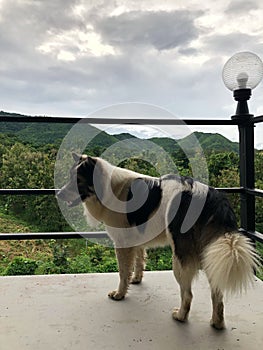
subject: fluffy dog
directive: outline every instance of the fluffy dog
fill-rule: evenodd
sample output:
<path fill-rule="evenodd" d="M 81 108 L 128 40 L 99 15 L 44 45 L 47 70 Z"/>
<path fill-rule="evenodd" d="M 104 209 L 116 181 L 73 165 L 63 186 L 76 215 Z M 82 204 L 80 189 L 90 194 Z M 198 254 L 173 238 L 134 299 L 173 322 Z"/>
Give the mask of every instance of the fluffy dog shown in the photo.
<path fill-rule="evenodd" d="M 223 291 L 238 292 L 245 288 L 253 279 L 253 270 L 258 266 L 258 258 L 255 251 L 248 238 L 238 233 L 236 219 L 228 201 L 222 193 L 189 177 L 182 177 L 174 175 L 166 175 L 159 178 L 151 177 L 114 166 L 101 158 L 72 154 L 75 162 L 70 172 L 70 180 L 57 194 L 58 198 L 68 203 L 70 207 L 83 203 L 85 214 L 105 224 L 108 233 L 115 245 L 116 256 L 118 261 L 120 281 L 117 289 L 108 293 L 109 297 L 115 300 L 120 300 L 125 297 L 130 283 L 141 283 L 145 266 L 145 248 L 170 245 L 173 253 L 173 271 L 176 279 L 180 286 L 181 296 L 181 306 L 173 311 L 173 318 L 182 322 L 186 321 L 189 313 L 192 299 L 191 284 L 199 269 L 204 270 L 210 284 L 213 309 L 211 322 L 212 326 L 218 329 L 224 328 L 224 316 Z"/>

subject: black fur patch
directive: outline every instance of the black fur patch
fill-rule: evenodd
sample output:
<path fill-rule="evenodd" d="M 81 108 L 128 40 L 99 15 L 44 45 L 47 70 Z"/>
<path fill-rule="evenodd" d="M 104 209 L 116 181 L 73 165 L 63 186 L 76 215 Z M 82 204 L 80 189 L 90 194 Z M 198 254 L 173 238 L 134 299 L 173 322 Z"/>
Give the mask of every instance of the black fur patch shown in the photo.
<path fill-rule="evenodd" d="M 181 263 L 184 263 L 189 257 L 198 259 L 200 258 L 200 254 L 204 246 L 215 237 L 223 232 L 232 231 L 237 229 L 237 224 L 235 215 L 226 196 L 213 188 L 209 187 L 204 204 L 204 198 L 196 196 L 194 199 L 197 207 L 200 200 L 200 205 L 204 206 L 198 219 L 188 231 L 184 233 L 181 232 L 181 228 L 193 197 L 193 191 L 183 191 L 180 199 L 180 195 L 175 196 L 172 201 L 168 214 L 169 226 L 168 226 L 173 238 L 175 252 Z"/>
<path fill-rule="evenodd" d="M 139 178 L 134 180 L 132 184 L 129 189 L 127 197 L 127 219 L 130 225 L 138 226 L 147 223 L 149 217 L 153 212 L 153 211 L 159 207 L 162 197 L 161 180 L 157 179 L 146 179 Z M 129 202 L 133 199 L 136 203 L 143 201 L 143 203 L 139 208 L 134 211 L 130 211 L 130 207 Z"/>
<path fill-rule="evenodd" d="M 221 228 L 227 231 L 232 231 L 237 230 L 237 223 L 235 214 L 230 204 L 228 199 L 224 193 L 220 192 L 213 188 L 209 186 L 209 190 L 207 195 L 205 204 L 201 214 L 199 218 L 199 225 L 205 225 L 209 219 L 212 224 L 217 228 Z"/>
<path fill-rule="evenodd" d="M 194 179 L 188 176 L 181 176 L 181 181 L 183 185 L 188 185 L 192 188 L 191 189 L 193 188 Z"/>
<path fill-rule="evenodd" d="M 95 194 L 94 187 L 94 183 L 93 179 L 94 169 L 96 165 L 96 160 L 90 157 L 89 156 L 86 160 L 79 164 L 77 168 L 77 182 L 79 194 L 81 198 L 82 202 L 83 201 L 88 197 L 94 194 Z"/>
<path fill-rule="evenodd" d="M 195 180 L 191 177 L 187 176 L 181 176 L 173 174 L 169 174 L 161 177 L 161 179 L 165 181 L 168 180 L 168 181 L 171 180 L 176 181 L 180 183 L 185 186 L 185 185 L 189 185 L 192 189 L 194 181 Z"/>
<path fill-rule="evenodd" d="M 183 191 L 183 192 L 175 196 L 172 201 L 169 210 L 168 215 L 169 229 L 172 233 L 177 235 L 181 233 L 181 227 L 183 222 L 185 218 L 191 202 L 192 198 L 192 192 L 188 191 Z"/>

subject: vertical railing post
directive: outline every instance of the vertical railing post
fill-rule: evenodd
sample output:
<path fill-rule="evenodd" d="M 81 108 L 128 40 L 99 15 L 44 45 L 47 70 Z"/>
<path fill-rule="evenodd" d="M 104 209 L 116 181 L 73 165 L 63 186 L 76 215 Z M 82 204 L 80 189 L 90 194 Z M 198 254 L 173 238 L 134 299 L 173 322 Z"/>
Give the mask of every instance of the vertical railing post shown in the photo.
<path fill-rule="evenodd" d="M 253 115 L 249 113 L 247 102 L 251 94 L 251 89 L 241 89 L 234 92 L 234 96 L 238 103 L 236 113 L 232 118 L 238 122 L 239 134 L 240 180 L 240 187 L 244 188 L 241 194 L 241 206 L 240 211 L 241 227 L 246 231 L 255 231 L 255 196 L 247 192 L 247 189 L 254 189 L 255 185 L 254 152 L 254 130 Z"/>
<path fill-rule="evenodd" d="M 239 125 L 239 131 L 240 153 L 240 185 L 244 190 L 241 194 L 241 227 L 248 231 L 255 232 L 255 196 L 246 192 L 246 189 L 253 189 L 255 186 L 254 156 L 254 126 L 251 120 Z"/>

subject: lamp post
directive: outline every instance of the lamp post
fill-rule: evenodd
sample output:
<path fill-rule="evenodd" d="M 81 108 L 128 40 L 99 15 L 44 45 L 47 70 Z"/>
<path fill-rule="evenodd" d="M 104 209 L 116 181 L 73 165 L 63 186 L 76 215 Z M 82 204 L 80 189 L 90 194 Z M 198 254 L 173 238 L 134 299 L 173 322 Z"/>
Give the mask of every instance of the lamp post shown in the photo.
<path fill-rule="evenodd" d="M 248 232 L 255 232 L 255 197 L 246 190 L 250 189 L 254 189 L 255 185 L 254 154 L 254 130 L 253 115 L 249 113 L 249 110 L 247 102 L 251 96 L 252 90 L 259 84 L 263 77 L 263 64 L 260 58 L 256 55 L 250 52 L 241 52 L 234 55 L 228 60 L 224 66 L 222 75 L 225 86 L 233 92 L 234 99 L 238 102 L 236 112 L 237 113 L 231 117 L 238 123 L 239 133 L 240 174 L 241 200 L 241 228 Z"/>

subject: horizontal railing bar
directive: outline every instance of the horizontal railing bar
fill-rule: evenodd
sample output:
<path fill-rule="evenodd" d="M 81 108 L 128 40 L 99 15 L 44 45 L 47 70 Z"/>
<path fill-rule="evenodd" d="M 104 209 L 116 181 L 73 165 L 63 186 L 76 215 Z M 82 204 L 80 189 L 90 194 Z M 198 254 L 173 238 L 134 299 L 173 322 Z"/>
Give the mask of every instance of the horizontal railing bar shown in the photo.
<path fill-rule="evenodd" d="M 56 194 L 59 190 L 60 189 L 0 189 L 0 195 L 49 195 L 53 194 L 52 195 Z"/>
<path fill-rule="evenodd" d="M 241 187 L 231 187 L 227 188 L 216 188 L 217 190 L 221 192 L 222 190 L 222 192 L 231 193 L 241 193 L 245 190 Z"/>
<path fill-rule="evenodd" d="M 106 231 L 102 231 L 98 232 L 66 232 L 58 233 L 60 232 L 44 233 L 0 233 L 0 240 L 33 240 L 44 239 L 42 240 L 49 239 L 79 239 L 83 238 L 88 239 L 95 239 L 93 238 L 102 239 L 109 238 L 109 237 Z M 240 227 L 239 232 L 256 241 L 263 243 L 263 234 L 259 232 L 246 231 L 246 230 Z"/>
<path fill-rule="evenodd" d="M 257 123 L 263 122 L 263 115 L 259 116 L 257 116 L 252 119 L 252 121 L 254 124 Z"/>
<path fill-rule="evenodd" d="M 263 234 L 260 232 L 256 231 L 252 232 L 253 231 L 248 231 L 242 228 L 241 229 L 240 227 L 239 232 L 245 235 L 253 240 L 257 241 L 261 243 L 263 243 Z"/>
<path fill-rule="evenodd" d="M 0 195 L 55 195 L 59 190 L 60 189 L 0 189 Z M 230 193 L 241 193 L 243 190 L 243 188 L 238 187 L 235 187 L 231 188 L 216 188 L 217 190 Z M 256 190 L 259 191 L 261 190 Z"/>
<path fill-rule="evenodd" d="M 97 118 L 87 117 L 83 118 L 75 117 L 60 117 L 30 116 L 12 116 L 0 115 L 0 121 L 7 122 L 33 122 L 56 123 L 68 123 L 73 124 L 79 122 L 93 124 L 128 124 L 161 125 L 181 125 L 185 124 L 190 125 L 237 125 L 236 120 L 226 119 L 181 119 L 177 118 L 173 119 L 163 119 L 129 118 L 125 119 L 115 118 Z"/>
<path fill-rule="evenodd" d="M 254 196 L 263 197 L 263 190 L 257 189 L 250 189 L 249 188 L 245 189 L 245 191 L 246 193 L 254 195 Z"/>
<path fill-rule="evenodd" d="M 106 232 L 107 231 L 101 231 L 99 232 L 64 232 L 58 233 L 60 232 L 42 233 L 44 232 L 38 233 L 0 233 L 0 241 L 3 240 L 28 240 L 49 239 L 78 239 L 83 238 L 88 239 L 92 239 L 96 238 L 100 239 L 105 238 L 109 238 L 109 237 Z"/>
<path fill-rule="evenodd" d="M 36 122 L 49 123 L 70 123 L 74 124 L 83 119 L 84 118 L 76 117 L 56 117 L 36 116 L 12 116 L 0 115 L 0 122 L 7 122 L 26 123 L 30 122 L 34 123 Z"/>

